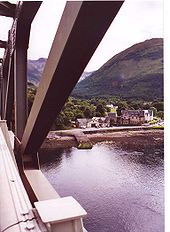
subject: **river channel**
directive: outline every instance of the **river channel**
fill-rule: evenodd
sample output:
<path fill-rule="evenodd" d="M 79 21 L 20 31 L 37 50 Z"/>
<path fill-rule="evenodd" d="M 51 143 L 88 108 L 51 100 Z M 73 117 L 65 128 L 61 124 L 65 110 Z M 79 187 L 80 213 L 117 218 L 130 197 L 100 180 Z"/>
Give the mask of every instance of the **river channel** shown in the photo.
<path fill-rule="evenodd" d="M 91 150 L 79 150 L 75 148 L 50 152 L 41 155 L 41 169 L 56 190 L 62 197 L 67 196 L 74 196 L 88 213 L 88 217 L 84 219 L 84 225 L 88 232 L 164 232 L 164 182 L 163 148 L 141 152 L 135 151 L 127 151 L 120 148 L 115 148 L 111 142 L 97 143 Z"/>

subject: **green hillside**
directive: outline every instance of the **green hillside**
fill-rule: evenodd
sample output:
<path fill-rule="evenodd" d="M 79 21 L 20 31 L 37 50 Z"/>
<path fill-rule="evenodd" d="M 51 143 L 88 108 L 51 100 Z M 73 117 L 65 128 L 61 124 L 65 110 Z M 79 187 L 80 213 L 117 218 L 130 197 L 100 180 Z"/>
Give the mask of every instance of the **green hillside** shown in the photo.
<path fill-rule="evenodd" d="M 94 72 L 88 77 L 77 84 L 72 93 L 73 96 L 87 98 L 95 97 L 112 96 L 119 97 L 127 100 L 130 99 L 134 99 L 152 101 L 158 99 L 163 99 L 163 39 L 159 38 L 154 38 L 134 45 L 131 47 L 116 55 L 103 65 L 101 68 Z"/>

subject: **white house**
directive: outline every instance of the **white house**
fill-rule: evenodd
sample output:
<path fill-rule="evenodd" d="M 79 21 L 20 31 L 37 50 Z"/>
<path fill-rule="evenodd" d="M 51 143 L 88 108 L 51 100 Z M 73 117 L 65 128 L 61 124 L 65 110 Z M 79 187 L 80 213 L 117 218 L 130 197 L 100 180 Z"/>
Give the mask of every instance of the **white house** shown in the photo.
<path fill-rule="evenodd" d="M 151 110 L 121 110 L 121 121 L 120 119 L 121 124 L 127 124 L 136 125 L 140 125 L 142 124 L 150 121 L 153 120 L 153 111 Z"/>

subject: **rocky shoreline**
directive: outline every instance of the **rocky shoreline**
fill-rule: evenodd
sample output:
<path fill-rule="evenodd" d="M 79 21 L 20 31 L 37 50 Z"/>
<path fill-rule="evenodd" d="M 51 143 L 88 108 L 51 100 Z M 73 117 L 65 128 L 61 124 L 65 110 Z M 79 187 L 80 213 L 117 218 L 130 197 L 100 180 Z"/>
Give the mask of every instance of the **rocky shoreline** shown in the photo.
<path fill-rule="evenodd" d="M 105 141 L 111 142 L 114 146 L 118 148 L 122 148 L 128 150 L 133 150 L 142 151 L 147 148 L 152 150 L 154 148 L 159 148 L 164 146 L 164 131 L 162 130 L 157 130 L 149 129 L 151 130 L 123 131 L 114 131 L 116 132 L 103 133 L 87 134 L 87 136 L 90 141 L 93 145 L 99 142 L 107 142 Z M 43 144 L 41 148 L 41 150 L 56 150 L 54 149 L 77 147 L 77 142 L 74 136 L 70 135 L 61 135 L 61 136 L 56 134 L 56 135 L 46 139 Z"/>

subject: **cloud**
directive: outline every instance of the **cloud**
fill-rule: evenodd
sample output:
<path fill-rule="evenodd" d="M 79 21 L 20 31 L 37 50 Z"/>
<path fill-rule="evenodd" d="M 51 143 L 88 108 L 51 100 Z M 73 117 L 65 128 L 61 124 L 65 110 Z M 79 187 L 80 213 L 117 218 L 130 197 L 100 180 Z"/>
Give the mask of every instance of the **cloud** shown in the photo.
<path fill-rule="evenodd" d="M 104 37 L 90 61 L 85 70 L 91 71 L 97 69 L 102 65 L 109 59 L 119 52 L 131 46 L 136 43 L 141 42 L 147 39 L 159 37 L 163 37 L 163 1 L 152 1 L 154 0 L 146 1 L 140 1 L 128 0 L 124 2 L 124 3 L 113 22 Z"/>
<path fill-rule="evenodd" d="M 7 41 L 8 37 L 8 32 L 10 29 L 12 25 L 12 20 L 11 18 L 3 17 L 5 16 L 0 16 L 0 26 L 1 24 L 0 29 L 0 40 Z M 0 57 L 3 57 L 4 51 L 4 49 L 0 49 Z"/>
<path fill-rule="evenodd" d="M 97 49 L 91 60 L 86 68 L 87 71 L 92 71 L 98 69 L 102 65 L 109 59 L 121 51 L 131 46 L 136 43 L 149 39 L 153 37 L 163 37 L 163 0 L 126 0 L 117 15 L 107 32 Z M 28 54 L 29 59 L 37 59 L 41 57 L 48 57 L 49 52 L 64 8 L 66 1 L 62 0 L 52 0 L 50 1 L 43 1 L 43 2 L 32 24 Z M 7 33 L 10 28 L 11 23 L 11 19 L 0 17 L 1 28 L 0 29 L 1 40 L 7 39 Z"/>

